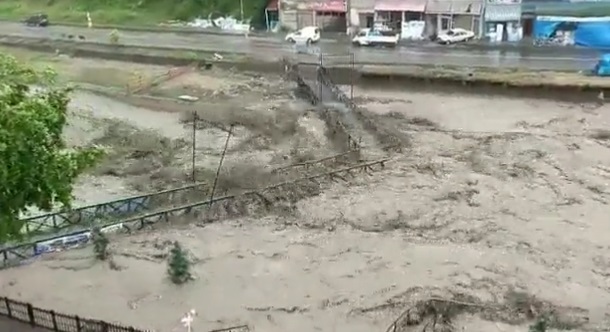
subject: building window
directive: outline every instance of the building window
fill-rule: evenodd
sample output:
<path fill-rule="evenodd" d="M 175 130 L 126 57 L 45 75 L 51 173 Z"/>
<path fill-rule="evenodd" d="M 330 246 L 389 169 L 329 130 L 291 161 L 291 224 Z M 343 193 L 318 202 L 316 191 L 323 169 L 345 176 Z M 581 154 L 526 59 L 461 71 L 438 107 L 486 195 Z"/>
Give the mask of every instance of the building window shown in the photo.
<path fill-rule="evenodd" d="M 442 17 L 441 20 L 441 30 L 448 30 L 452 28 L 451 25 L 451 19 L 446 17 Z"/>

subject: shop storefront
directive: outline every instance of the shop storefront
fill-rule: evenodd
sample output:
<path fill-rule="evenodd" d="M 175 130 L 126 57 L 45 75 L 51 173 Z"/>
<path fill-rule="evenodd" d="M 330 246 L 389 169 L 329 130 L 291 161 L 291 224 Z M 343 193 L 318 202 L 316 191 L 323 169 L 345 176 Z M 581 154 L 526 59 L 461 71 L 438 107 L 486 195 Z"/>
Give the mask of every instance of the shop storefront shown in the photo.
<path fill-rule="evenodd" d="M 375 23 L 400 31 L 402 39 L 419 39 L 423 38 L 424 28 L 424 24 L 423 17 L 426 4 L 425 0 L 376 0 L 374 7 L 375 15 Z"/>
<path fill-rule="evenodd" d="M 345 32 L 347 24 L 346 19 L 346 3 L 342 0 L 334 0 L 320 1 L 316 0 L 311 2 L 286 2 L 282 1 L 278 2 L 279 11 L 279 16 L 282 26 L 291 30 L 295 30 L 310 26 L 317 26 L 326 31 L 332 31 Z"/>
<path fill-rule="evenodd" d="M 430 36 L 438 34 L 439 32 L 454 28 L 460 28 L 473 31 L 477 37 L 480 37 L 483 8 L 483 2 L 475 0 L 428 0 L 425 11 L 426 30 L 426 34 Z"/>
<path fill-rule="evenodd" d="M 349 14 L 351 22 L 350 26 L 354 27 L 354 31 L 360 28 L 369 28 L 373 27 L 374 21 L 374 8 L 375 0 L 351 0 L 350 3 L 351 7 L 349 8 L 350 12 Z"/>
<path fill-rule="evenodd" d="M 491 42 L 516 42 L 522 39 L 523 31 L 521 24 L 521 0 L 488 0 L 486 4 L 484 19 L 485 21 L 485 35 Z"/>

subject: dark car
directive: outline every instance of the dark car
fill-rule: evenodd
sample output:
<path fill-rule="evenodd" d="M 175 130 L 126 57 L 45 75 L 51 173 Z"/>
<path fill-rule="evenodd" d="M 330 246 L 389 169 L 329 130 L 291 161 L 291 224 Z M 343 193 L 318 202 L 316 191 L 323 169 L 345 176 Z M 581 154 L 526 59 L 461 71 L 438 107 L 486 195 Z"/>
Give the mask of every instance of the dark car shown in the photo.
<path fill-rule="evenodd" d="M 49 22 L 47 14 L 37 14 L 27 18 L 24 22 L 27 26 L 44 27 L 48 26 Z"/>

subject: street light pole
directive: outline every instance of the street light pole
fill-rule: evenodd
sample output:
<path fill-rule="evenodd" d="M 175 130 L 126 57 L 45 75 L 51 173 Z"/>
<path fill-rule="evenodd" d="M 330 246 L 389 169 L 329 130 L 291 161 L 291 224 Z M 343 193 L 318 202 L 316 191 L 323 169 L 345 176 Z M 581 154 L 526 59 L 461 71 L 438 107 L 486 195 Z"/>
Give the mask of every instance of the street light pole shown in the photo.
<path fill-rule="evenodd" d="M 351 37 L 352 32 L 351 11 L 351 0 L 343 0 L 345 1 L 346 11 L 346 33 Z"/>
<path fill-rule="evenodd" d="M 244 15 L 243 0 L 240 0 L 240 6 L 241 20 L 243 24 L 244 19 Z"/>

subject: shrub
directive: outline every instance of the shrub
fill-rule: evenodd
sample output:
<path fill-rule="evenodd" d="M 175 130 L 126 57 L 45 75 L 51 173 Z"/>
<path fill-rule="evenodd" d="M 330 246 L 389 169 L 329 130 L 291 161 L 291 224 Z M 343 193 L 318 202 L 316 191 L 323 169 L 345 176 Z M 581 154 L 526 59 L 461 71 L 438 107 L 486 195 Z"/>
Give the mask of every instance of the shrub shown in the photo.
<path fill-rule="evenodd" d="M 548 321 L 547 317 L 543 316 L 543 317 L 538 318 L 535 323 L 529 326 L 529 332 L 546 332 L 548 327 Z"/>
<path fill-rule="evenodd" d="M 100 227 L 95 227 L 92 231 L 92 240 L 94 245 L 94 249 L 95 257 L 100 260 L 106 260 L 110 255 L 108 249 L 109 241 L 105 234 L 101 232 Z"/>
<path fill-rule="evenodd" d="M 111 31 L 109 35 L 109 39 L 110 43 L 115 45 L 119 43 L 120 36 L 118 30 L 115 29 Z"/>
<path fill-rule="evenodd" d="M 171 281 L 175 284 L 182 284 L 192 279 L 192 276 L 190 272 L 191 268 L 191 262 L 189 261 L 187 252 L 186 252 L 177 241 L 173 243 L 173 247 L 170 251 L 169 259 L 168 264 L 168 272 Z"/>

